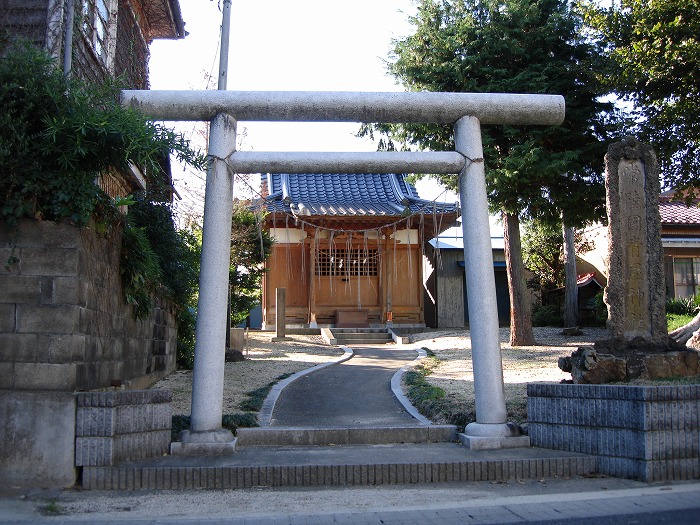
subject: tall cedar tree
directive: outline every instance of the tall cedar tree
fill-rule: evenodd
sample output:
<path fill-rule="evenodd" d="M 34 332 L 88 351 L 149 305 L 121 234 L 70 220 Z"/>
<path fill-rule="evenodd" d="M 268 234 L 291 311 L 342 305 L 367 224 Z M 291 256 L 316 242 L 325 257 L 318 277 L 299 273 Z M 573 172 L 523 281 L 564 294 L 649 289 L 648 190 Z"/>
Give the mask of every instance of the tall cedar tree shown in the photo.
<path fill-rule="evenodd" d="M 584 40 L 581 33 L 582 19 L 565 0 L 421 0 L 415 17 L 409 19 L 415 28 L 413 35 L 394 42 L 392 61 L 388 66 L 390 73 L 409 90 L 420 91 L 560 94 L 566 98 L 566 119 L 562 125 L 547 127 L 488 126 L 482 129 L 490 203 L 494 211 L 501 210 L 504 220 L 508 276 L 511 299 L 511 344 L 520 346 L 534 344 L 520 248 L 520 217 L 529 217 L 552 221 L 560 220 L 563 211 L 566 224 L 577 225 L 602 216 L 604 209 L 604 188 L 600 179 L 604 149 L 600 139 L 609 133 L 608 119 L 604 116 L 612 107 L 599 101 L 604 92 L 593 71 L 599 56 L 596 49 Z M 376 131 L 388 135 L 389 143 L 382 143 L 391 150 L 396 143 L 417 145 L 421 149 L 453 150 L 453 130 L 449 127 L 430 125 L 378 125 L 362 128 L 361 134 Z M 437 179 L 453 189 L 458 182 L 454 176 L 436 175 Z"/>
<path fill-rule="evenodd" d="M 637 128 L 632 131 L 656 149 L 666 184 L 677 189 L 689 188 L 697 194 L 700 187 L 700 0 L 620 0 L 607 9 L 590 0 L 583 2 L 586 6 L 586 21 L 595 31 L 611 60 L 608 68 L 601 70 L 601 76 L 618 95 L 632 102 L 637 112 Z"/>

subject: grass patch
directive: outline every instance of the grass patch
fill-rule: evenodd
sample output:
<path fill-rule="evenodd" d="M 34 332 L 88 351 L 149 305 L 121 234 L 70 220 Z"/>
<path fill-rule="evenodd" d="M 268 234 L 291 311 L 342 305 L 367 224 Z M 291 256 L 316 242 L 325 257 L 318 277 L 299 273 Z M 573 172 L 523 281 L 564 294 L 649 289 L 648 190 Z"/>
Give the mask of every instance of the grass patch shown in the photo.
<path fill-rule="evenodd" d="M 670 332 L 690 322 L 694 317 L 690 315 L 680 314 L 666 313 L 667 323 L 667 328 L 669 332 Z"/>
<path fill-rule="evenodd" d="M 54 499 L 50 499 L 46 505 L 38 507 L 39 513 L 45 516 L 58 516 L 64 514 L 64 509 L 60 507 Z"/>
<path fill-rule="evenodd" d="M 430 375 L 434 369 L 440 365 L 441 361 L 434 353 L 426 349 L 428 355 L 413 370 L 406 372 L 403 376 L 403 383 L 407 386 L 406 395 L 410 402 L 422 415 L 434 421 L 457 425 L 465 425 L 470 415 L 461 410 L 447 397 L 445 392 L 442 388 L 429 384 L 426 380 L 426 376 Z"/>
<path fill-rule="evenodd" d="M 265 399 L 274 385 L 279 382 L 293 375 L 292 373 L 286 373 L 277 377 L 267 385 L 246 393 L 246 399 L 242 401 L 240 405 L 242 410 L 250 412 L 259 412 L 261 409 Z"/>

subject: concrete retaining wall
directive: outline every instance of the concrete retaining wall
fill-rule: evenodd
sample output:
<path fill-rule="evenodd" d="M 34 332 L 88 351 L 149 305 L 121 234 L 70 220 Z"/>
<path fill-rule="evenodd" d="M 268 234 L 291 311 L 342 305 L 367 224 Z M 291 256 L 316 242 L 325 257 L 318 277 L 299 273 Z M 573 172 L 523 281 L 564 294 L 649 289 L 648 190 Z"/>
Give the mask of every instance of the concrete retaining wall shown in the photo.
<path fill-rule="evenodd" d="M 75 424 L 75 394 L 65 392 L 37 392 L 0 390 L 0 472 L 0 487 L 30 486 L 35 487 L 64 487 L 74 485 L 76 478 L 74 462 Z"/>
<path fill-rule="evenodd" d="M 700 385 L 668 386 L 604 385 L 532 383 L 528 385 L 528 407 L 529 435 L 533 446 L 596 455 L 598 472 L 608 475 L 648 481 L 694 479 L 700 478 Z"/>

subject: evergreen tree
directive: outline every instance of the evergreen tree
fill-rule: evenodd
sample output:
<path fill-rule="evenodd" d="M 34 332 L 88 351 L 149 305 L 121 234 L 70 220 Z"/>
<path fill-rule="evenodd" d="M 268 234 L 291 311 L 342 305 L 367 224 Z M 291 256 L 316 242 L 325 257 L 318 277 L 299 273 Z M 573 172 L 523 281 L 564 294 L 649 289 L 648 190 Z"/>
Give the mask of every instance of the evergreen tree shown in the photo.
<path fill-rule="evenodd" d="M 271 253 L 273 240 L 269 232 L 262 229 L 262 218 L 258 215 L 240 203 L 234 203 L 231 238 L 231 260 L 229 274 L 231 324 L 234 326 L 244 321 L 253 307 L 260 302 L 262 290 L 262 280 L 265 270 L 264 266 Z"/>
<path fill-rule="evenodd" d="M 566 119 L 562 125 L 549 127 L 489 126 L 482 129 L 490 203 L 494 209 L 503 213 L 506 236 L 506 253 L 511 302 L 511 345 L 534 345 L 522 266 L 519 224 L 522 217 L 559 221 L 563 210 L 566 224 L 576 225 L 599 216 L 604 208 L 604 190 L 600 177 L 605 145 L 600 141 L 611 129 L 605 113 L 613 108 L 599 100 L 605 92 L 594 72 L 600 57 L 595 47 L 582 36 L 582 19 L 566 0 L 422 0 L 412 21 L 414 34 L 395 42 L 389 70 L 407 89 L 417 91 L 530 93 L 563 95 L 566 100 Z M 381 132 L 389 136 L 386 148 L 417 146 L 423 149 L 448 150 L 454 148 L 451 128 L 432 125 L 378 125 L 362 128 L 361 133 Z M 457 185 L 456 177 L 434 176 L 452 189 Z"/>
<path fill-rule="evenodd" d="M 632 103 L 636 112 L 637 126 L 631 130 L 642 140 L 649 142 L 657 151 L 665 183 L 676 188 L 700 187 L 700 0 L 619 0 L 606 9 L 589 0 L 582 3 L 586 6 L 586 21 L 597 34 L 600 42 L 611 59 L 608 68 L 601 70 L 601 78 L 622 98 Z"/>

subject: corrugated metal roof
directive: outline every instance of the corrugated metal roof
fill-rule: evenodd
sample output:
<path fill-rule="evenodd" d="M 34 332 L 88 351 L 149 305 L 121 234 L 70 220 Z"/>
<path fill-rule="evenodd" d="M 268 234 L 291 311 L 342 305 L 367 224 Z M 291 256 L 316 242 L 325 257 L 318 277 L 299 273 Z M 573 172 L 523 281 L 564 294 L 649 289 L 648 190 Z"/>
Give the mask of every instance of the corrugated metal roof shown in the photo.
<path fill-rule="evenodd" d="M 459 208 L 457 204 L 442 204 L 420 199 L 414 186 L 406 181 L 403 174 L 269 174 L 263 176 L 269 190 L 269 196 L 262 201 L 268 211 L 293 213 L 297 215 L 354 216 L 400 216 L 423 212 L 427 214 L 456 212 Z"/>

